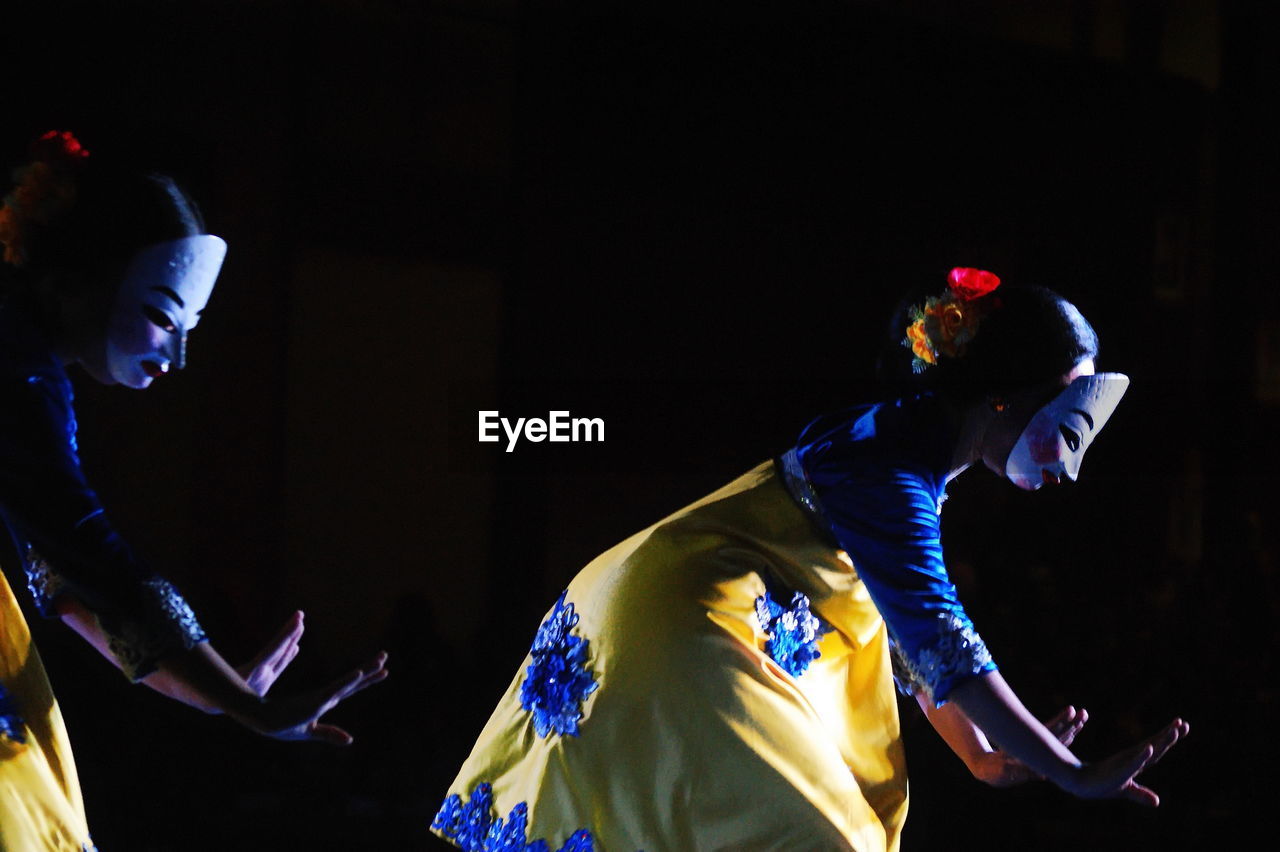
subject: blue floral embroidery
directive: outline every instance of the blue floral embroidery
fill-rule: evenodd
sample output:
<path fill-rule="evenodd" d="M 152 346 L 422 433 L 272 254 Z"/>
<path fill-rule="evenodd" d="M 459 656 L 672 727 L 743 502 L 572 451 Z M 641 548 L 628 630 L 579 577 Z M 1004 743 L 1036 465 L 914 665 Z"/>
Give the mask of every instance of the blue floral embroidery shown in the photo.
<path fill-rule="evenodd" d="M 569 633 L 579 620 L 571 603 L 565 604 L 567 591 L 562 593 L 551 613 L 538 630 L 531 651 L 533 661 L 527 668 L 527 675 L 520 688 L 521 706 L 532 713 L 537 734 L 545 738 L 552 733 L 578 735 L 578 722 L 582 715 L 582 706 L 586 699 L 599 685 L 586 665 L 589 641 Z"/>
<path fill-rule="evenodd" d="M 539 839 L 531 842 L 527 841 L 528 814 L 525 802 L 518 803 L 505 820 L 497 816 L 490 783 L 481 783 L 472 791 L 469 801 L 464 804 L 458 793 L 448 796 L 432 823 L 432 828 L 459 846 L 465 852 L 550 852 L 547 841 Z M 591 833 L 584 828 L 572 834 L 556 852 L 593 852 L 594 848 Z"/>
<path fill-rule="evenodd" d="M 26 738 L 24 732 L 24 723 L 11 696 L 4 686 L 0 683 L 0 735 L 15 743 L 26 743 Z"/>
<path fill-rule="evenodd" d="M 820 656 L 817 646 L 821 636 L 831 630 L 821 620 L 811 613 L 809 599 L 800 592 L 795 592 L 788 608 L 776 603 L 767 591 L 756 599 L 756 614 L 764 632 L 770 636 L 766 643 L 765 650 L 776 663 L 795 678 L 805 673 L 811 663 Z"/>
<path fill-rule="evenodd" d="M 580 829 L 569 837 L 558 852 L 593 852 L 594 848 L 592 836 L 586 829 Z"/>

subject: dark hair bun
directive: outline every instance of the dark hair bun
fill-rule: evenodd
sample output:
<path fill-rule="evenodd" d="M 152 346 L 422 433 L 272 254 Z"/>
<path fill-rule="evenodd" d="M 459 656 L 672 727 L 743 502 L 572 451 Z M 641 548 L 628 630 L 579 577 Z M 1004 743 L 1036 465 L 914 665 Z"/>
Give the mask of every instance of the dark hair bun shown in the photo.
<path fill-rule="evenodd" d="M 963 402 L 1046 383 L 1067 373 L 1083 360 L 1097 357 L 1098 339 L 1095 331 L 1074 305 L 1047 288 L 1006 286 L 982 298 L 984 315 L 972 339 L 957 357 L 939 356 L 937 363 L 918 370 L 913 367 L 914 353 L 903 343 L 915 309 L 936 292 L 915 293 L 900 304 L 889 326 L 877 367 L 879 377 L 896 396 L 932 391 Z"/>
<path fill-rule="evenodd" d="M 92 156 L 70 131 L 49 131 L 32 142 L 30 162 L 14 171 L 15 185 L 0 206 L 0 238 L 9 275 L 18 280 L 36 280 L 55 272 L 69 272 L 78 286 L 114 287 L 130 259 L 144 246 L 204 232 L 204 222 L 195 204 L 170 177 L 117 167 Z"/>

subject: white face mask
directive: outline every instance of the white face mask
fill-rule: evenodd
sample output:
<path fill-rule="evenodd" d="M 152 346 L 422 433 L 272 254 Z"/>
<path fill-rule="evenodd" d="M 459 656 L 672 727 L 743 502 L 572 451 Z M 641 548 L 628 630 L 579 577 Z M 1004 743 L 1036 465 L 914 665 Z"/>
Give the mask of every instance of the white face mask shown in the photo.
<path fill-rule="evenodd" d="M 106 343 L 108 372 L 116 382 L 134 388 L 147 388 L 156 377 L 184 366 L 187 333 L 195 327 L 212 291 L 226 252 L 226 244 L 221 238 L 210 235 L 198 235 L 152 245 L 139 251 L 128 267 L 110 319 Z"/>
<path fill-rule="evenodd" d="M 1078 376 L 1057 396 L 1032 416 L 1009 456 L 1005 466 L 1006 476 L 1018 487 L 1033 491 L 1047 484 L 1056 484 L 1065 478 L 1074 481 L 1078 474 L 1085 451 L 1114 411 L 1129 385 L 1129 378 L 1117 372 Z"/>

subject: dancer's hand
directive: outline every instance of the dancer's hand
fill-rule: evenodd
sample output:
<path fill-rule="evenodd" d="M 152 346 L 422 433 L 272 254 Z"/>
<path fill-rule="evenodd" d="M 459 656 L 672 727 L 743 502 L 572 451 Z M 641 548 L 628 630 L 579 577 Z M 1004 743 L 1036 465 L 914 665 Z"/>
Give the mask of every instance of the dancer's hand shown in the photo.
<path fill-rule="evenodd" d="M 304 614 L 298 610 L 287 621 L 279 633 L 251 660 L 235 668 L 237 672 L 258 696 L 265 696 L 279 676 L 297 655 L 299 650 L 299 643 L 304 631 Z"/>
<path fill-rule="evenodd" d="M 354 739 L 340 727 L 322 722 L 320 718 L 342 701 L 359 691 L 385 679 L 388 673 L 385 667 L 387 656 L 384 651 L 365 665 L 337 679 L 326 686 L 282 698 L 274 698 L 238 715 L 240 721 L 263 735 L 282 740 L 319 741 L 339 745 L 349 745 Z"/>
<path fill-rule="evenodd" d="M 997 749 L 974 756 L 970 762 L 970 768 L 975 778 L 995 787 L 1008 787 L 1043 777 L 1003 750 Z M 1043 724 L 1065 746 L 1069 747 L 1088 720 L 1088 712 L 1069 705 Z"/>
<path fill-rule="evenodd" d="M 1159 797 L 1154 791 L 1136 782 L 1136 776 L 1155 763 L 1180 739 L 1189 733 L 1190 725 L 1181 719 L 1175 719 L 1161 731 L 1144 741 L 1095 764 L 1087 764 L 1076 770 L 1062 786 L 1066 791 L 1083 798 L 1122 798 L 1142 805 L 1154 807 L 1159 805 Z"/>

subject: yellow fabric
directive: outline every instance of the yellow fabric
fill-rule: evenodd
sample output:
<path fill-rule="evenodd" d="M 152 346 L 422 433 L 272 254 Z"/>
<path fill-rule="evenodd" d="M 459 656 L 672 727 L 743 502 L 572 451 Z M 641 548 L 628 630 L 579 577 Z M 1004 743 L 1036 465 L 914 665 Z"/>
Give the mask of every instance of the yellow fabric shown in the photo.
<path fill-rule="evenodd" d="M 482 781 L 492 784 L 497 816 L 505 818 L 520 801 L 529 807 L 528 841 L 545 840 L 553 851 L 578 827 L 591 830 L 597 851 L 692 852 L 696 850 L 896 850 L 907 807 L 907 784 L 885 626 L 847 556 L 825 543 L 767 462 L 699 502 L 628 539 L 591 562 L 568 586 L 567 600 L 581 618 L 573 632 L 589 641 L 589 665 L 600 685 L 585 701 L 579 736 L 537 737 L 530 713 L 521 708 L 520 686 L 531 658 L 526 659 L 450 789 L 465 800 Z M 810 598 L 812 609 L 835 629 L 822 639 L 819 657 L 801 677 L 792 677 L 769 658 L 754 607 L 766 573 Z"/>
<path fill-rule="evenodd" d="M 92 847 L 68 737 L 51 688 L 23 616 L 6 579 L 0 573 L 0 679 L 25 723 L 25 743 L 15 742 L 0 734 L 0 852 L 79 852 Z"/>

